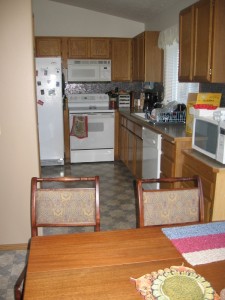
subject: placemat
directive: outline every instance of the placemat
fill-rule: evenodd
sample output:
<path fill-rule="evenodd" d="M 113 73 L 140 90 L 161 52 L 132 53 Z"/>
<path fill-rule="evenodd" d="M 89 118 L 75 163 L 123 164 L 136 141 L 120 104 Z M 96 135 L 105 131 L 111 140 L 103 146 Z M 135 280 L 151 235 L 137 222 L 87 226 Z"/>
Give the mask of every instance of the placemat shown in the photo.
<path fill-rule="evenodd" d="M 170 239 L 173 244 L 186 260 L 192 265 L 196 265 L 209 263 L 218 261 L 225 260 L 225 222 L 213 222 L 209 223 L 196 225 L 184 226 L 166 228 L 162 228 L 163 233 Z"/>
<path fill-rule="evenodd" d="M 146 274 L 136 279 L 134 278 L 130 278 L 135 284 L 136 288 L 145 300 L 164 300 L 168 299 L 175 300 L 189 300 L 193 299 L 198 300 L 219 300 L 220 298 L 211 285 L 206 279 L 199 274 L 196 273 L 194 269 L 189 268 L 182 265 L 183 266 L 172 266 L 163 270 L 160 270 Z"/>

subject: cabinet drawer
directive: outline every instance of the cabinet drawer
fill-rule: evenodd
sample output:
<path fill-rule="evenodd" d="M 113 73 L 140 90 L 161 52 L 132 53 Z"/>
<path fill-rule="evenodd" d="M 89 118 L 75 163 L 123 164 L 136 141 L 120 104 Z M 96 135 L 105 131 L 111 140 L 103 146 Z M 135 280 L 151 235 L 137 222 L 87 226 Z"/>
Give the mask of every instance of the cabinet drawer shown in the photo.
<path fill-rule="evenodd" d="M 162 153 L 172 160 L 175 160 L 175 145 L 172 143 L 164 139 L 162 139 Z"/>
<path fill-rule="evenodd" d="M 173 177 L 175 172 L 175 166 L 173 162 L 164 155 L 162 153 L 161 158 L 161 172 L 167 177 Z"/>

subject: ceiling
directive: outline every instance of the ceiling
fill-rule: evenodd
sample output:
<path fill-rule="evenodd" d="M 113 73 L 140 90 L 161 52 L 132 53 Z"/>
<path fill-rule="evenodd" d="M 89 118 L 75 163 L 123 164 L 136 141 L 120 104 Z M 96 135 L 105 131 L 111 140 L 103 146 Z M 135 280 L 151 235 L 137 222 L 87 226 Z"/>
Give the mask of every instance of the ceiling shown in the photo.
<path fill-rule="evenodd" d="M 115 16 L 143 23 L 148 23 L 149 19 L 153 18 L 157 15 L 165 11 L 171 7 L 179 3 L 182 0 L 50 0 L 52 1 L 70 5 L 98 12 Z"/>

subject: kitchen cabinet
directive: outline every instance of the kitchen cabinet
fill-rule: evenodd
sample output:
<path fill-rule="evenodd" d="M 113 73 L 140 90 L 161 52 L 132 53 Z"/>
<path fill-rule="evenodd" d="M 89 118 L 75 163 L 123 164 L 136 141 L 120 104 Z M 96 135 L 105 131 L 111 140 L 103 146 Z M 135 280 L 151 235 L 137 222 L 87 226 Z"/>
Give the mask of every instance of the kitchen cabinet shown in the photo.
<path fill-rule="evenodd" d="M 159 151 L 161 155 L 155 159 L 160 159 L 160 177 L 177 177 L 182 176 L 182 168 L 184 156 L 182 151 L 186 149 L 191 149 L 191 136 L 183 136 L 182 130 L 181 132 L 180 130 L 181 138 L 177 137 L 171 137 L 168 135 L 168 131 L 160 128 L 147 125 L 143 125 L 138 121 L 133 121 L 134 118 L 130 115 L 126 116 L 126 113 L 121 112 L 120 115 L 119 147 L 119 157 L 121 161 L 123 161 L 128 168 L 136 178 L 142 178 L 143 172 L 142 168 L 144 151 L 143 152 L 144 140 L 145 139 L 142 128 L 144 126 L 146 129 L 146 131 L 152 132 L 156 135 L 157 134 L 161 135 L 162 138 L 161 143 L 161 149 L 155 148 Z M 178 130 L 172 130 L 173 134 L 180 131 Z M 153 157 L 151 153 L 151 160 Z"/>
<path fill-rule="evenodd" d="M 35 56 L 38 57 L 50 57 L 61 56 L 62 60 L 63 68 L 67 68 L 67 38 L 65 37 L 41 37 L 37 36 L 36 38 L 35 36 Z"/>
<path fill-rule="evenodd" d="M 225 178 L 225 168 L 220 164 L 192 150 L 183 151 L 184 158 L 182 172 L 182 176 L 190 176 L 199 175 L 201 179 L 202 183 L 204 197 L 205 217 L 205 221 L 217 221 L 225 219 L 225 184 L 224 186 Z"/>
<path fill-rule="evenodd" d="M 103 59 L 107 58 L 108 60 L 110 57 L 110 39 L 108 38 L 91 38 L 90 41 L 90 58 Z"/>
<path fill-rule="evenodd" d="M 125 116 L 120 116 L 120 151 L 119 155 L 122 162 L 123 161 L 128 168 L 131 172 L 133 176 L 137 178 L 141 178 L 142 176 L 142 155 L 143 149 L 142 130 L 142 126 L 139 125 L 124 117 Z"/>
<path fill-rule="evenodd" d="M 145 81 L 162 82 L 163 68 L 163 51 L 158 48 L 158 41 L 159 31 L 147 31 L 140 34 L 133 38 L 133 78 L 132 76 L 133 81 Z"/>
<path fill-rule="evenodd" d="M 114 140 L 114 158 L 115 160 L 119 160 L 119 126 L 120 128 L 119 123 L 119 112 L 117 109 L 115 112 L 115 124 L 114 133 L 115 131 Z"/>
<path fill-rule="evenodd" d="M 70 38 L 68 38 L 68 58 L 81 59 L 89 59 L 87 58 L 96 59 L 105 59 L 103 58 L 109 59 L 110 57 L 110 39 L 108 38 L 96 38 L 76 37 Z"/>
<path fill-rule="evenodd" d="M 111 39 L 112 61 L 112 81 L 131 81 L 132 61 L 132 39 L 126 38 L 113 38 Z"/>
<path fill-rule="evenodd" d="M 133 77 L 132 77 L 135 82 L 135 80 L 140 81 L 144 81 L 144 62 L 145 58 L 144 45 L 144 33 L 140 34 L 134 38 L 133 39 Z"/>
<path fill-rule="evenodd" d="M 185 138 L 179 139 L 179 138 L 175 140 L 169 140 L 162 134 L 161 163 L 161 177 L 177 177 L 182 176 L 182 168 L 184 156 L 183 155 L 182 150 L 187 149 L 191 149 L 191 138 L 183 139 Z"/>
<path fill-rule="evenodd" d="M 58 56 L 61 56 L 62 50 L 62 41 L 60 37 L 59 38 L 55 37 L 36 37 L 35 40 L 35 45 L 36 53 L 35 51 L 36 57 Z"/>
<path fill-rule="evenodd" d="M 166 177 L 181 177 L 182 175 L 182 169 L 184 157 L 182 151 L 185 149 L 190 149 L 191 147 L 191 138 L 183 139 L 169 140 L 163 135 L 162 134 L 161 155 L 161 162 L 160 169 L 161 171 L 160 176 L 161 178 Z M 161 183 L 161 187 L 164 188 L 169 188 L 173 187 L 170 184 L 166 183 Z M 179 187 L 176 183 L 174 187 Z"/>
<path fill-rule="evenodd" d="M 180 29 L 179 38 L 179 82 L 204 82 L 225 83 L 225 70 L 222 63 L 225 59 L 225 51 L 224 47 L 225 43 L 225 0 L 201 0 L 196 3 L 181 11 L 179 17 L 179 25 Z"/>
<path fill-rule="evenodd" d="M 89 58 L 90 54 L 89 53 L 90 49 L 89 44 L 89 39 L 85 38 L 68 38 L 68 58 L 82 59 Z"/>

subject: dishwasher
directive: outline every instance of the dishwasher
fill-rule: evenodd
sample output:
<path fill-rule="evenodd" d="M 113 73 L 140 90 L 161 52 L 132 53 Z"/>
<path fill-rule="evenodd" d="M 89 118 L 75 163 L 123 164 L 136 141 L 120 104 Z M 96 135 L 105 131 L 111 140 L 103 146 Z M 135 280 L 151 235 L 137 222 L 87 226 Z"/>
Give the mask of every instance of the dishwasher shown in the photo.
<path fill-rule="evenodd" d="M 143 179 L 158 178 L 160 177 L 160 173 L 161 153 L 161 134 L 159 134 L 147 128 L 143 127 L 142 127 L 143 149 L 142 171 L 142 177 Z M 159 187 L 159 183 L 154 183 L 156 184 L 145 184 L 144 187 L 146 189 L 150 188 L 153 189 L 158 189 Z"/>

